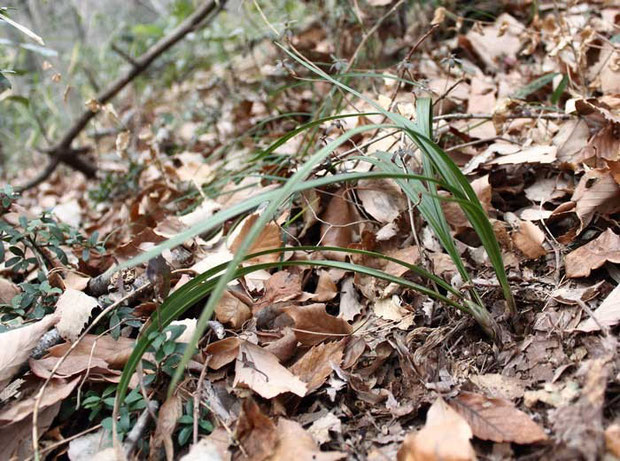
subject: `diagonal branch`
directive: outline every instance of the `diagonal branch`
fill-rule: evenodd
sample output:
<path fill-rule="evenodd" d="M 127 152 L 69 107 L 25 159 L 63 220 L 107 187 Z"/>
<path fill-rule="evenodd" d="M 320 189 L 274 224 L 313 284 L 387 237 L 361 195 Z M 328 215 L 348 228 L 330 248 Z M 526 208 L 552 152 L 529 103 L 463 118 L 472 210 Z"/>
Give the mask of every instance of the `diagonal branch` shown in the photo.
<path fill-rule="evenodd" d="M 211 22 L 224 7 L 226 0 L 208 0 L 203 3 L 188 17 L 172 31 L 147 50 L 143 55 L 135 59 L 133 65 L 122 75 L 97 95 L 96 99 L 99 104 L 104 105 L 117 95 L 130 82 L 147 69 L 154 60 L 185 37 L 189 33 L 206 23 Z M 80 133 L 97 114 L 87 108 L 74 122 L 61 139 L 53 146 L 45 151 L 52 159 L 44 171 L 30 182 L 17 189 L 22 191 L 34 187 L 47 179 L 60 163 L 64 163 L 81 172 L 90 178 L 95 177 L 96 167 L 79 158 L 80 154 L 87 150 L 83 148 L 79 149 L 74 149 L 70 146 Z"/>

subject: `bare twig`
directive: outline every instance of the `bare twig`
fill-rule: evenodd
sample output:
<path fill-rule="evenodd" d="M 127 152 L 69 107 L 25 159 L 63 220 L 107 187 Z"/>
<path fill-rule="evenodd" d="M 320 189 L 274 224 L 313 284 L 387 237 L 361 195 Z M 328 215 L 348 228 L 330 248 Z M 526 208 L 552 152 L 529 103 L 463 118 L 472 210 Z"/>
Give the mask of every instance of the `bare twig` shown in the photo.
<path fill-rule="evenodd" d="M 162 54 L 181 40 L 188 34 L 203 24 L 212 20 L 224 7 L 226 0 L 208 0 L 201 4 L 196 10 L 168 35 L 161 39 L 134 62 L 129 70 L 96 96 L 96 101 L 103 106 L 114 97 L 129 83 L 148 68 L 150 64 Z M 79 158 L 79 154 L 83 153 L 85 149 L 74 149 L 70 146 L 80 133 L 97 114 L 91 110 L 87 108 L 78 118 L 59 141 L 49 149 L 44 150 L 52 159 L 50 163 L 42 173 L 33 180 L 16 189 L 22 191 L 34 187 L 47 179 L 60 163 L 64 163 L 81 172 L 90 178 L 95 177 L 97 167 Z"/>
<path fill-rule="evenodd" d="M 125 456 L 129 457 L 129 456 L 146 430 L 152 416 L 159 406 L 157 401 L 152 400 L 147 403 L 147 407 L 145 408 L 137 419 L 136 423 L 128 434 L 123 445 Z"/>

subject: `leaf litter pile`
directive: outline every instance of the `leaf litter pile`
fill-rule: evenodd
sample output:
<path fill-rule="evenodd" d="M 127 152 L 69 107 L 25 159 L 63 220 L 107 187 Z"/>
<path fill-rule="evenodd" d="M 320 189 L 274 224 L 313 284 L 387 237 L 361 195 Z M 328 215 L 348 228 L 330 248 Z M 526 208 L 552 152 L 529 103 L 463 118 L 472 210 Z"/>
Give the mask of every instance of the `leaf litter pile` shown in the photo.
<path fill-rule="evenodd" d="M 154 94 L 138 108 L 128 97 L 102 109 L 97 122 L 114 135 L 96 137 L 101 182 L 97 184 L 63 173 L 19 197 L 5 190 L 2 205 L 2 233 L 6 256 L 0 285 L 5 331 L 0 334 L 0 434 L 5 458 L 28 459 L 36 446 L 39 456 L 74 460 L 130 458 L 236 460 L 338 460 L 603 459 L 620 458 L 620 373 L 616 340 L 620 318 L 620 34 L 620 9 L 597 2 L 504 6 L 494 20 L 475 20 L 444 8 L 416 11 L 419 20 L 406 26 L 396 21 L 403 4 L 372 0 L 359 12 L 365 32 L 345 21 L 338 41 L 321 21 L 310 22 L 278 47 L 268 39 L 255 44 L 251 54 L 235 57 Z M 423 106 L 430 96 L 433 116 L 426 133 L 467 178 L 490 222 L 516 308 L 514 313 L 481 234 L 451 189 L 410 175 L 430 176 L 422 151 L 384 111 L 423 126 Z M 215 304 L 212 318 L 198 320 L 228 260 L 248 255 Z M 329 148 L 303 179 L 311 186 L 293 188 L 267 217 L 274 196 L 316 151 Z M 362 37 L 375 47 L 363 67 L 355 62 Z M 438 233 L 431 216 L 445 216 L 445 234 Z M 352 92 L 321 76 L 320 71 L 345 84 Z M 124 401 L 116 397 L 118 383 L 126 387 Z M 115 449 L 111 437 L 113 423 L 119 435 Z M 441 168 L 430 166 L 430 175 L 438 177 Z M 347 173 L 353 180 L 329 179 Z M 271 199 L 252 203 L 261 193 Z M 207 109 L 218 114 L 205 122 Z"/>

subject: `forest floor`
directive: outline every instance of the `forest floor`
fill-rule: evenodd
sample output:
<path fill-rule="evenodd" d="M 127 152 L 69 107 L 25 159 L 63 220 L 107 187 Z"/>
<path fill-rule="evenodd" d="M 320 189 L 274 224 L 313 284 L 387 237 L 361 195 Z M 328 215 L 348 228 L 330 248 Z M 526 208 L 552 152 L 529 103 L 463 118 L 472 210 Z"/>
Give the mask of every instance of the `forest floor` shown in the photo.
<path fill-rule="evenodd" d="M 248 262 L 267 266 L 231 281 L 179 384 L 169 396 L 166 389 L 208 297 L 206 293 L 191 302 L 162 336 L 155 331 L 143 365 L 133 376 L 118 424 L 131 457 L 225 460 L 343 459 L 398 460 L 620 459 L 620 369 L 617 340 L 620 311 L 620 9 L 599 3 L 542 3 L 534 16 L 531 8 L 506 7 L 494 20 L 472 20 L 442 9 L 428 12 L 430 21 L 407 27 L 380 1 L 369 1 L 374 23 L 361 11 L 365 32 L 353 27 L 338 40 L 318 21 L 282 42 L 315 63 L 331 63 L 335 54 L 349 58 L 322 67 L 386 109 L 414 120 L 417 100 L 432 96 L 434 140 L 464 172 L 491 222 L 518 312 L 512 316 L 479 235 L 456 202 L 444 201 L 442 208 L 471 281 L 466 282 L 413 201 L 390 179 L 366 179 L 311 188 L 285 202 L 262 229 L 250 252 L 297 246 L 337 246 L 380 253 L 425 268 L 462 293 L 475 286 L 497 325 L 492 339 L 470 315 L 409 287 L 337 266 L 285 265 L 286 260 L 311 261 L 317 254 L 307 250 L 265 254 Z M 0 410 L 0 439 L 5 450 L 23 460 L 31 456 L 34 408 L 40 454 L 51 457 L 112 459 L 109 437 L 115 386 L 148 319 L 173 303 L 165 299 L 206 271 L 231 259 L 265 206 L 226 219 L 215 229 L 192 236 L 148 263 L 123 270 L 96 291 L 92 281 L 116 264 L 126 263 L 172 237 L 277 186 L 300 169 L 307 157 L 351 129 L 386 120 L 367 102 L 319 80 L 267 39 L 245 53 L 156 92 L 139 108 L 128 95 L 103 108 L 94 128 L 86 130 L 81 141 L 93 145 L 100 177 L 95 183 L 65 169 L 9 203 L 2 220 L 17 229 L 51 208 L 55 221 L 78 229 L 91 240 L 63 237 L 59 243 L 67 261 L 35 243 L 24 250 L 44 265 L 52 307 L 27 327 L 0 334 L 3 391 Z M 384 127 L 354 134 L 311 171 L 310 178 L 371 170 L 359 157 L 384 152 L 417 172 L 421 157 L 412 142 L 401 133 Z M 373 268 L 432 290 L 443 291 L 404 266 L 372 256 L 324 251 L 321 259 Z M 16 309 L 36 277 L 3 267 L 0 300 Z M 326 114 L 366 114 L 322 122 L 256 159 L 257 154 L 302 124 Z M 354 64 L 355 50 L 366 33 L 376 66 Z M 32 350 L 53 326 L 63 340 L 33 357 Z M 29 305 L 16 318 L 27 319 L 36 307 Z"/>

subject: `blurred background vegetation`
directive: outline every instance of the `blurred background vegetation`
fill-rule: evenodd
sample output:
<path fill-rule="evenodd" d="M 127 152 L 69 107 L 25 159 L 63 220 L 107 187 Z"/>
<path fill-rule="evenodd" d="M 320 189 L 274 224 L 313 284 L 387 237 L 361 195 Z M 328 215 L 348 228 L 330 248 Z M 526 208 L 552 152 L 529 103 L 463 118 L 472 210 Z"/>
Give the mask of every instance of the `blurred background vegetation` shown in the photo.
<path fill-rule="evenodd" d="M 9 17 L 33 31 L 45 40 L 45 46 L 40 45 L 5 22 L 0 21 L 0 70 L 6 79 L 0 89 L 0 174 L 5 179 L 26 167 L 41 162 L 37 148 L 44 148 L 57 137 L 84 108 L 84 103 L 93 97 L 130 65 L 128 57 L 138 57 L 176 26 L 192 12 L 196 3 L 191 0 L 43 0 L 5 0 L 0 6 Z M 226 9 L 214 23 L 191 34 L 156 61 L 128 90 L 136 107 L 149 98 L 154 89 L 168 86 L 175 81 L 180 81 L 192 71 L 209 68 L 215 63 L 225 62 L 258 40 L 267 36 L 268 31 L 251 2 L 235 1 L 228 2 Z M 282 28 L 301 24 L 313 8 L 305 3 L 291 0 L 264 2 L 262 8 L 275 24 Z"/>

